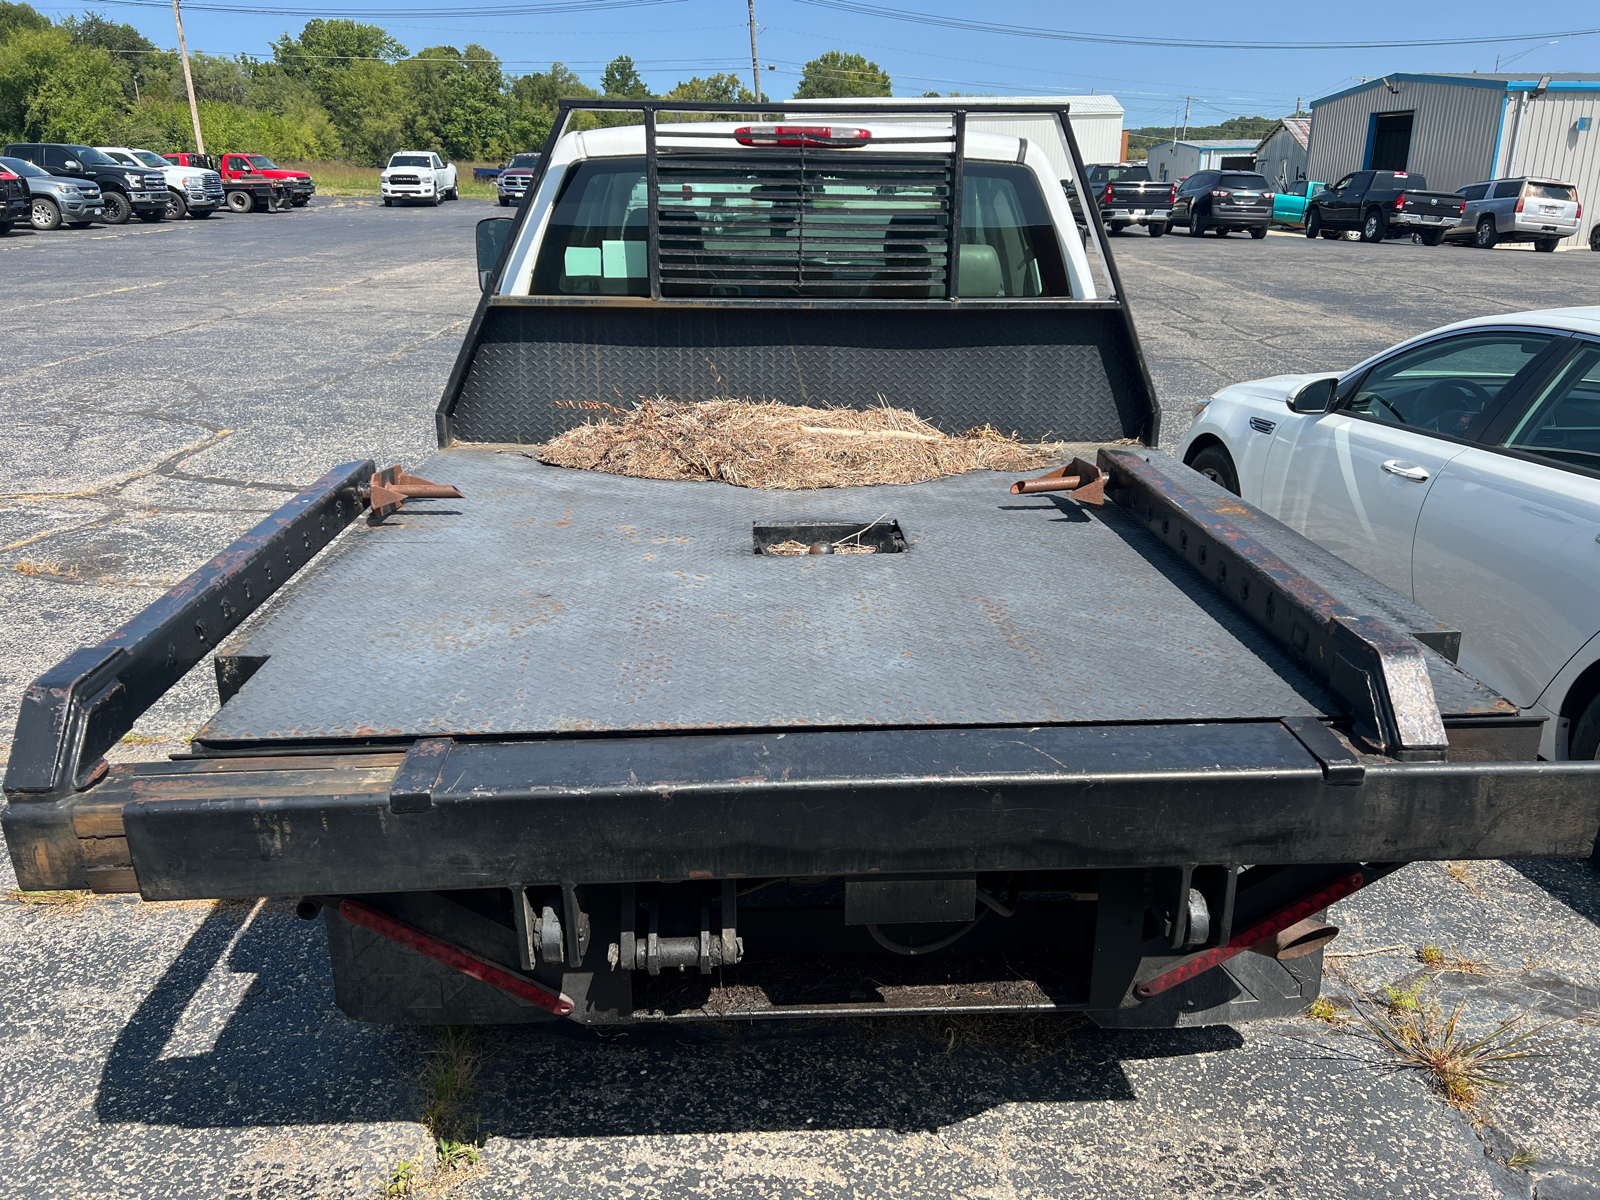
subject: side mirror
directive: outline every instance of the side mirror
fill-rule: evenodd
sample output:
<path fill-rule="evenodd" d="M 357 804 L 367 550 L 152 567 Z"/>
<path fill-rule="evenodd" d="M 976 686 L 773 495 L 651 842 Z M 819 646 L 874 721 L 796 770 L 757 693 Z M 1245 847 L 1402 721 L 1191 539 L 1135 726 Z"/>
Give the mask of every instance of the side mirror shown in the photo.
<path fill-rule="evenodd" d="M 81 172 L 83 168 L 81 163 L 76 160 L 70 159 L 66 159 L 63 165 L 65 170 L 76 172 Z"/>
<path fill-rule="evenodd" d="M 1327 412 L 1332 405 L 1338 380 L 1338 376 L 1327 376 L 1314 379 L 1302 385 L 1288 399 L 1288 406 L 1291 411 L 1306 414 Z"/>
<path fill-rule="evenodd" d="M 500 260 L 502 252 L 509 238 L 513 222 L 511 217 L 493 217 L 480 220 L 476 227 L 476 255 L 481 290 L 488 290 L 491 277 Z"/>

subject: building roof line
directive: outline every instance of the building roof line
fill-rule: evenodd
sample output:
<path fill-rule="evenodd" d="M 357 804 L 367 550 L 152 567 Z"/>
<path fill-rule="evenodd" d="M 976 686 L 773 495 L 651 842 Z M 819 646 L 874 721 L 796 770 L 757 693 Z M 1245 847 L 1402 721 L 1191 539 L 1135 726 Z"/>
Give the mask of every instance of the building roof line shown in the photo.
<path fill-rule="evenodd" d="M 1401 82 L 1414 82 L 1483 88 L 1508 92 L 1528 92 L 1539 90 L 1540 79 L 1527 80 L 1505 75 L 1495 76 L 1478 74 L 1410 73 L 1392 73 L 1385 76 L 1373 78 L 1311 101 L 1309 106 L 1312 110 L 1331 102 L 1375 88 Z M 1588 79 L 1579 76 L 1545 83 L 1544 91 L 1600 91 L 1600 79 Z"/>

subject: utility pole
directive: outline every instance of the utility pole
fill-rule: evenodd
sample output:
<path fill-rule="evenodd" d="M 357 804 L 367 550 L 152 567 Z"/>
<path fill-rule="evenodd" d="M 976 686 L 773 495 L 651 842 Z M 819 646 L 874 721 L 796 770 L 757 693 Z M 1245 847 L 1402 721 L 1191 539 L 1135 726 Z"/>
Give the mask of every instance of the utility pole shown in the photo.
<path fill-rule="evenodd" d="M 1183 123 L 1183 136 L 1186 141 L 1187 136 L 1187 132 L 1190 116 L 1190 105 L 1193 98 L 1185 95 L 1185 105 Z M 175 5 L 178 0 L 174 0 Z"/>
<path fill-rule="evenodd" d="M 754 0 L 747 0 L 752 64 L 752 81 L 754 98 L 757 103 L 761 100 L 761 93 L 756 34 L 756 25 L 754 11 Z"/>
<path fill-rule="evenodd" d="M 179 0 L 172 0 L 181 56 L 196 145 L 196 152 L 203 155 L 205 151 L 198 110 L 179 6 Z"/>

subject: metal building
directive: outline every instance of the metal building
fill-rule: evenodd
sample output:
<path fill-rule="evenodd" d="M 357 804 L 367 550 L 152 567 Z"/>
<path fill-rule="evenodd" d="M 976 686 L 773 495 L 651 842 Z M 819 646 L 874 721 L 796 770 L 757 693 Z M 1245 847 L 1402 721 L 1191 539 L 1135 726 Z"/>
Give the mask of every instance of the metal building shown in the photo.
<path fill-rule="evenodd" d="M 959 102 L 974 109 L 992 108 L 998 110 L 991 116 L 975 113 L 968 117 L 968 130 L 1024 137 L 1043 148 L 1062 179 L 1070 177 L 1070 161 L 1054 120 L 1044 116 L 1003 112 L 1006 107 L 1018 104 L 1066 104 L 1069 108 L 1069 119 L 1085 164 L 1119 162 L 1122 151 L 1123 108 L 1113 95 L 1053 96 L 962 97 Z M 918 99 L 896 98 L 851 98 L 847 101 L 833 100 L 785 101 L 784 109 L 824 108 L 842 115 L 855 115 L 887 123 L 916 123 L 920 118 L 902 113 L 878 115 L 872 111 L 877 105 L 891 103 L 900 108 L 918 104 Z M 952 100 L 928 98 L 925 102 L 929 108 L 949 108 Z M 943 114 L 936 123 L 949 128 L 950 118 Z"/>
<path fill-rule="evenodd" d="M 1330 183 L 1353 171 L 1367 169 L 1406 170 L 1423 174 L 1430 188 L 1448 191 L 1491 178 L 1529 175 L 1576 184 L 1585 213 L 1577 236 L 1562 241 L 1561 249 L 1587 248 L 1600 203 L 1600 73 L 1546 75 L 1535 79 L 1508 74 L 1396 74 L 1369 81 L 1313 101 L 1307 175 Z"/>
<path fill-rule="evenodd" d="M 1255 151 L 1256 168 L 1272 184 L 1280 190 L 1306 177 L 1307 155 L 1311 122 L 1309 118 L 1290 117 L 1279 120 L 1272 130 L 1257 144 Z"/>
<path fill-rule="evenodd" d="M 1153 180 L 1175 182 L 1203 169 L 1255 169 L 1256 140 L 1194 140 L 1179 139 L 1150 147 L 1148 154 L 1149 169 Z"/>

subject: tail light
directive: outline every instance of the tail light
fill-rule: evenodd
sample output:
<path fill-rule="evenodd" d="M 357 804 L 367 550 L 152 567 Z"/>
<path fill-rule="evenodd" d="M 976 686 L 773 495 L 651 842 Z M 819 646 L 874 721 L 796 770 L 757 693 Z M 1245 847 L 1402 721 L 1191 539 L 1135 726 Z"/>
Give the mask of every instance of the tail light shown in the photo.
<path fill-rule="evenodd" d="M 1113 185 L 1108 183 L 1106 186 L 1103 199 L 1103 203 L 1108 205 L 1112 203 L 1114 191 Z"/>
<path fill-rule="evenodd" d="M 872 139 L 869 130 L 856 127 L 776 125 L 755 125 L 736 128 L 733 134 L 740 145 L 756 147 L 849 147 L 862 145 Z"/>
<path fill-rule="evenodd" d="M 1575 220 L 1581 220 L 1582 214 L 1582 206 L 1580 201 L 1577 205 L 1577 210 L 1575 216 Z"/>
<path fill-rule="evenodd" d="M 1519 194 L 1514 210 L 1517 214 L 1521 214 L 1524 210 L 1524 206 L 1525 198 Z"/>
<path fill-rule="evenodd" d="M 1403 192 L 1398 195 L 1393 204 L 1394 210 L 1399 211 L 1403 210 L 1407 197 Z"/>
<path fill-rule="evenodd" d="M 1175 204 L 1178 190 L 1176 183 L 1170 187 L 1169 205 Z"/>
<path fill-rule="evenodd" d="M 1232 194 L 1230 191 L 1225 189 L 1213 189 L 1210 194 L 1216 198 L 1225 198 Z"/>
<path fill-rule="evenodd" d="M 0 180 L 8 181 L 15 180 L 19 178 L 17 175 L 0 169 Z"/>

